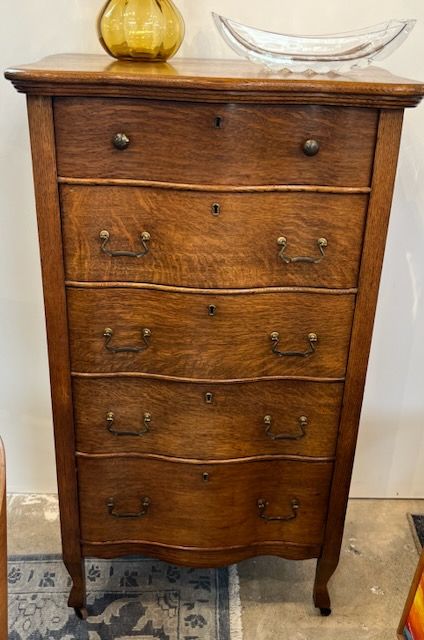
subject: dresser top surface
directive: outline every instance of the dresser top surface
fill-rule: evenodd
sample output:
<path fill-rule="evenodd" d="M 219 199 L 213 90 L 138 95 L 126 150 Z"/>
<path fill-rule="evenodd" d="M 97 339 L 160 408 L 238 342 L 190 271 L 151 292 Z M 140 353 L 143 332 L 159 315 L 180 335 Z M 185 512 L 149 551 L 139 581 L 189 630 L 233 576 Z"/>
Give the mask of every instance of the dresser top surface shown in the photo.
<path fill-rule="evenodd" d="M 383 69 L 372 67 L 362 70 L 357 70 L 341 75 L 271 74 L 257 65 L 243 60 L 174 58 L 168 63 L 156 63 L 117 61 L 105 55 L 61 54 L 47 57 L 36 63 L 9 68 L 5 74 L 21 92 L 43 95 L 94 95 L 129 96 L 164 97 L 163 92 L 174 93 L 177 99 L 191 99 L 191 93 L 202 94 L 207 101 L 220 93 L 236 99 L 254 93 L 257 101 L 272 102 L 287 99 L 291 102 L 309 102 L 355 104 L 361 106 L 404 107 L 418 105 L 424 94 L 424 84 L 408 79 L 395 76 Z"/>

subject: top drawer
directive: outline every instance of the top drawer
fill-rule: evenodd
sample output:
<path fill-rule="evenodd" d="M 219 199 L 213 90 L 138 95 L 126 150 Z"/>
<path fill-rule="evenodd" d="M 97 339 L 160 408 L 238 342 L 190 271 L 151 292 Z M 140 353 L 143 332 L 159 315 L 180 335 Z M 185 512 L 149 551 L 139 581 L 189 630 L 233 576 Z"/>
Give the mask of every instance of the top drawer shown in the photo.
<path fill-rule="evenodd" d="M 79 98 L 55 98 L 54 105 L 58 171 L 61 177 L 131 179 L 183 183 L 251 185 L 274 184 L 310 184 L 336 186 L 366 187 L 370 185 L 378 117 L 377 110 L 369 109 L 314 106 L 283 106 L 228 104 L 223 105 L 118 99 Z M 303 151 L 306 140 L 316 140 L 320 146 L 316 155 L 309 156 Z M 113 141 L 116 134 L 125 134 L 129 141 L 128 146 L 120 150 L 114 147 Z"/>

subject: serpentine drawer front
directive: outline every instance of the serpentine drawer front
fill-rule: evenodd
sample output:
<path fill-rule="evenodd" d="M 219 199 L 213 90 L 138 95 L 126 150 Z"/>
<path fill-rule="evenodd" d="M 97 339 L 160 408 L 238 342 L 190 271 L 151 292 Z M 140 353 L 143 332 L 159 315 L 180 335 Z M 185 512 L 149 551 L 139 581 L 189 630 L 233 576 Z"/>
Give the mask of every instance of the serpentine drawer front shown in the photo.
<path fill-rule="evenodd" d="M 71 363 L 74 371 L 88 373 L 111 372 L 134 372 L 202 379 L 235 379 L 291 375 L 297 375 L 342 378 L 345 372 L 355 298 L 353 294 L 344 294 L 275 292 L 248 294 L 205 294 L 174 292 L 168 290 L 113 288 L 68 288 Z"/>
<path fill-rule="evenodd" d="M 175 546 L 215 548 L 258 545 L 269 541 L 307 545 L 319 545 L 322 541 L 332 466 L 328 463 L 304 463 L 289 461 L 240 462 L 215 465 L 196 464 L 151 460 L 127 460 L 123 476 L 121 460 L 112 457 L 105 459 L 78 459 L 78 470 L 80 479 L 81 529 L 83 542 L 123 542 L 133 540 Z"/>
<path fill-rule="evenodd" d="M 56 98 L 54 104 L 54 112 L 59 175 L 69 177 L 139 179 L 178 183 L 241 184 L 323 184 L 367 187 L 370 182 L 378 115 L 378 111 L 310 106 L 239 105 L 234 103 L 218 105 L 147 101 L 70 98 Z M 319 148 L 306 144 L 311 140 L 318 142 Z"/>
<path fill-rule="evenodd" d="M 142 554 L 189 566 L 219 566 L 264 553 L 294 559 L 317 558 L 314 602 L 324 616 L 331 612 L 327 584 L 338 564 L 396 166 L 404 108 L 419 104 L 424 86 L 374 69 L 337 78 L 260 76 L 248 62 L 175 60 L 169 75 L 167 65 L 139 64 L 112 65 L 105 56 L 60 56 L 6 72 L 19 91 L 27 92 L 43 273 L 64 560 L 73 581 L 69 604 L 86 617 L 84 558 Z M 290 597 L 283 585 L 280 597 Z"/>
<path fill-rule="evenodd" d="M 343 390 L 343 383 L 302 382 L 286 380 L 231 384 L 190 384 L 151 379 L 115 379 L 75 377 L 73 385 L 77 450 L 88 454 L 114 453 L 143 453 L 163 455 L 171 453 L 179 458 L 230 459 L 262 455 L 283 454 L 313 457 L 334 457 Z"/>
<path fill-rule="evenodd" d="M 272 192 L 266 193 L 199 192 L 186 190 L 148 188 L 75 186 L 63 185 L 61 191 L 66 277 L 75 281 L 124 281 L 210 288 L 281 286 L 305 286 L 343 288 L 356 288 L 368 198 L 367 194 L 293 193 Z"/>

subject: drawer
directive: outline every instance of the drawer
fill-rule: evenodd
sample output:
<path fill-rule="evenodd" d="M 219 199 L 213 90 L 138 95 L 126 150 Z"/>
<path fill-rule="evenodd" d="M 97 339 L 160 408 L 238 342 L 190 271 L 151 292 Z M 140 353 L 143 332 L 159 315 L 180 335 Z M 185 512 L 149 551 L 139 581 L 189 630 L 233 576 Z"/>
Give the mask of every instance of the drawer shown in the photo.
<path fill-rule="evenodd" d="M 77 450 L 87 453 L 143 453 L 169 455 L 182 458 L 212 459 L 229 459 L 260 455 L 281 454 L 323 457 L 334 456 L 344 384 L 283 381 L 264 381 L 253 383 L 203 385 L 144 379 L 97 378 L 91 379 L 74 378 L 73 383 L 74 411 Z"/>
<path fill-rule="evenodd" d="M 246 105 L 233 103 L 220 105 L 208 104 L 76 97 L 72 98 L 54 98 L 54 109 L 58 173 L 65 177 L 136 179 L 181 183 L 253 185 L 258 184 L 309 184 L 351 186 L 368 186 L 370 182 L 378 118 L 378 110 L 347 107 Z M 303 148 L 306 140 L 318 140 L 319 150 L 315 156 L 306 156 Z M 124 133 L 130 141 L 127 148 L 119 150 L 113 146 L 114 135 Z"/>
<path fill-rule="evenodd" d="M 303 544 L 318 544 L 322 542 L 328 497 L 333 465 L 329 463 L 312 463 L 285 461 L 246 462 L 210 465 L 190 464 L 152 459 L 112 458 L 99 459 L 79 458 L 78 467 L 81 525 L 81 534 L 84 542 L 150 541 L 160 544 L 209 548 L 213 547 L 246 546 L 260 542 L 281 541 Z M 283 517 L 288 519 L 268 521 L 261 517 Z M 144 513 L 138 517 L 118 517 Z M 265 508 L 259 508 L 259 501 L 266 503 Z"/>
<path fill-rule="evenodd" d="M 116 187 L 62 186 L 61 193 L 66 274 L 68 279 L 82 281 L 127 281 L 210 288 L 313 285 L 317 287 L 344 288 L 356 287 L 368 197 L 364 195 L 342 195 L 311 193 L 239 193 L 199 192 L 149 188 Z M 142 232 L 147 232 L 151 239 L 143 245 L 141 237 Z M 131 251 L 132 256 L 110 254 Z M 278 242 L 281 237 L 287 238 L 285 247 Z M 320 248 L 319 241 L 325 239 L 326 247 Z M 103 241 L 106 230 L 108 241 Z"/>
<path fill-rule="evenodd" d="M 136 372 L 198 379 L 237 379 L 267 376 L 299 376 L 344 377 L 355 299 L 352 294 L 298 293 L 256 290 L 252 293 L 186 293 L 145 288 L 68 288 L 68 309 L 70 333 L 71 365 L 75 372 Z M 277 352 L 295 354 L 279 356 Z"/>

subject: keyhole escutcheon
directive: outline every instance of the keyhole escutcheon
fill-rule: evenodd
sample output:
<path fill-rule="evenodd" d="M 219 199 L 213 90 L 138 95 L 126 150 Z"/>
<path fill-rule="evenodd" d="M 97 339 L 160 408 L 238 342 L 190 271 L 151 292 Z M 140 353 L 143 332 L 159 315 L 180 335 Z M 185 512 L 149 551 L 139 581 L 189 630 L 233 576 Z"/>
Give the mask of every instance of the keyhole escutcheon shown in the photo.
<path fill-rule="evenodd" d="M 221 211 L 221 207 L 219 203 L 213 203 L 211 207 L 211 209 L 212 215 L 217 216 L 219 216 Z"/>

